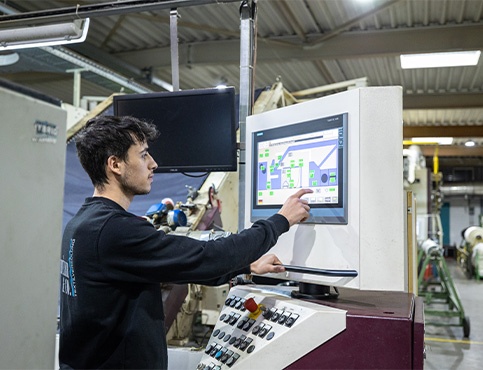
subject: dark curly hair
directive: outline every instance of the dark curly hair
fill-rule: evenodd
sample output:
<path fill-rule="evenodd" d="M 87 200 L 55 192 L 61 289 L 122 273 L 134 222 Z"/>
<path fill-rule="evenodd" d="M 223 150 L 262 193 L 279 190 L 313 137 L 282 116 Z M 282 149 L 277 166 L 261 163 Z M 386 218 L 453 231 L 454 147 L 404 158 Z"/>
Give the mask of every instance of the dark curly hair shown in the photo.
<path fill-rule="evenodd" d="M 141 143 L 154 141 L 159 134 L 154 124 L 129 116 L 120 117 L 112 116 L 99 116 L 89 120 L 84 128 L 76 135 L 75 140 L 77 152 L 81 164 L 93 183 L 94 187 L 103 189 L 108 180 L 107 177 L 105 167 L 110 156 L 115 156 L 122 160 L 126 160 L 129 148 L 137 142 Z"/>

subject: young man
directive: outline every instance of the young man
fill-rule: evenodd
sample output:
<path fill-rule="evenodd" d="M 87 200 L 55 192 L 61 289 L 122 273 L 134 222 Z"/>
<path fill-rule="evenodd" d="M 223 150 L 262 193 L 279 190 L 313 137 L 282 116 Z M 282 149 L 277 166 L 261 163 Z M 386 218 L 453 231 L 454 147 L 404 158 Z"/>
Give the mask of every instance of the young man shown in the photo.
<path fill-rule="evenodd" d="M 214 285 L 225 283 L 238 274 L 254 272 L 259 274 L 285 271 L 277 257 L 266 253 L 276 242 L 278 237 L 291 226 L 306 219 L 309 209 L 308 202 L 299 198 L 310 190 L 301 190 L 287 200 L 278 213 L 266 220 L 258 221 L 249 229 L 228 237 L 206 242 L 167 234 L 156 230 L 151 224 L 127 211 L 134 196 L 149 193 L 157 165 L 148 152 L 148 145 L 158 134 L 153 125 L 131 117 L 104 117 L 92 118 L 75 139 L 80 162 L 94 185 L 94 193 L 67 225 L 63 236 L 61 262 L 61 309 L 59 361 L 62 369 L 75 368 L 167 368 L 167 348 L 164 329 L 164 318 L 160 282 Z"/>

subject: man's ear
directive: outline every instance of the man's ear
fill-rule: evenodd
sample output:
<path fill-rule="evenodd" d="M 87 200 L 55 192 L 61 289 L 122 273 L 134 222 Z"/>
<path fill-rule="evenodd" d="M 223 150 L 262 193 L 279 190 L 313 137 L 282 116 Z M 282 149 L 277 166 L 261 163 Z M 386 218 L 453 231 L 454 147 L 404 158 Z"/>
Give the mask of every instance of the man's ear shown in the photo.
<path fill-rule="evenodd" d="M 107 159 L 107 170 L 117 175 L 119 175 L 121 174 L 121 170 L 122 162 L 119 158 L 113 155 Z"/>

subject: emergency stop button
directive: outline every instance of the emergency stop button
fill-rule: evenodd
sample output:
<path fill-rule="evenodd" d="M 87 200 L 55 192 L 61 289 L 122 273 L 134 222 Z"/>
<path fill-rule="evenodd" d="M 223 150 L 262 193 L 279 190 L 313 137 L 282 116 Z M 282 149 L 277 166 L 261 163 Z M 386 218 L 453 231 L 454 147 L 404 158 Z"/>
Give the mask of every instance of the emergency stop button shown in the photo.
<path fill-rule="evenodd" d="M 257 304 L 253 298 L 248 298 L 244 303 L 244 307 L 249 311 L 252 313 L 255 313 L 259 308 L 258 304 Z"/>

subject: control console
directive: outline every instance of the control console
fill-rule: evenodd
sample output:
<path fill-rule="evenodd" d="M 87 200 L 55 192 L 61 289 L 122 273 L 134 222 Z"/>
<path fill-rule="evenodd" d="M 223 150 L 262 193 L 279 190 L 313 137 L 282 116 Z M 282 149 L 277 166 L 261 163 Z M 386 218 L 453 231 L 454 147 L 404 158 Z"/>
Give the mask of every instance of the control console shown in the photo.
<path fill-rule="evenodd" d="M 231 288 L 204 353 L 198 366 L 197 370 L 218 370 L 234 368 L 282 369 L 341 332 L 346 329 L 346 311 L 296 299 L 290 298 L 291 287 L 282 287 L 264 286 L 250 287 L 245 286 Z"/>

